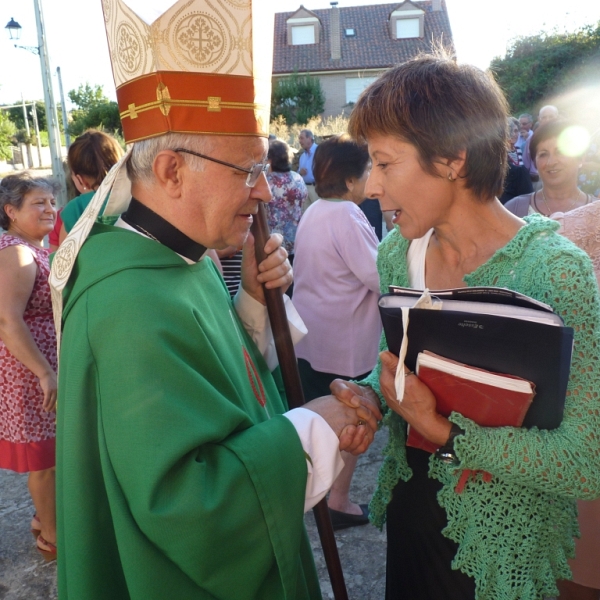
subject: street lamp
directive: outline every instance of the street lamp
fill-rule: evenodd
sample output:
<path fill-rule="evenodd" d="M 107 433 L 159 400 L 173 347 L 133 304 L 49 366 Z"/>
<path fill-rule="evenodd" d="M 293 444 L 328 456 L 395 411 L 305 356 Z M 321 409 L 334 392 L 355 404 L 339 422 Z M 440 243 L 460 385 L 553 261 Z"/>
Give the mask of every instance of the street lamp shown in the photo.
<path fill-rule="evenodd" d="M 22 28 L 18 22 L 16 22 L 13 17 L 4 28 L 8 29 L 10 40 L 19 40 Z"/>
<path fill-rule="evenodd" d="M 54 100 L 46 41 L 44 24 L 41 4 L 41 0 L 34 0 L 34 7 L 38 38 L 38 47 L 14 46 L 26 49 L 40 56 L 41 71 L 43 84 L 49 145 L 53 176 L 61 183 L 61 191 L 57 199 L 60 206 L 66 203 L 66 181 L 62 161 L 62 155 L 60 133 L 56 104 Z M 6 26 L 11 40 L 19 40 L 22 27 L 12 18 Z"/>

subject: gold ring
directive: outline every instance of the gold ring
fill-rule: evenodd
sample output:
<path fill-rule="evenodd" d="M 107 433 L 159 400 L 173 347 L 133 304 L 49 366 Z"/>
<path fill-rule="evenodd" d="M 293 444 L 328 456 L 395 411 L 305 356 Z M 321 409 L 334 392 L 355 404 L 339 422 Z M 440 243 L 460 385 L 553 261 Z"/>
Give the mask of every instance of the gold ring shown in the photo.
<path fill-rule="evenodd" d="M 366 425 L 366 421 L 362 420 L 364 419 L 359 419 L 357 423 L 357 426 Z"/>
<path fill-rule="evenodd" d="M 414 371 L 406 371 L 405 373 L 405 377 L 407 377 L 411 375 L 415 375 Z"/>

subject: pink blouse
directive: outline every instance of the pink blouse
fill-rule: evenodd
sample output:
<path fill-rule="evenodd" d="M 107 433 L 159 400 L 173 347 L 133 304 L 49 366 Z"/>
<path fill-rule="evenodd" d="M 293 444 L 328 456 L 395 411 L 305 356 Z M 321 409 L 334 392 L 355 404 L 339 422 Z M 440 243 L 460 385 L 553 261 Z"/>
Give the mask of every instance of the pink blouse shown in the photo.
<path fill-rule="evenodd" d="M 378 240 L 372 227 L 359 207 L 350 201 L 319 200 L 308 208 L 301 220 L 297 231 L 295 247 L 293 301 L 308 330 L 308 334 L 296 346 L 296 355 L 308 361 L 314 370 L 350 377 L 354 377 L 371 371 L 376 365 L 381 328 L 378 308 L 379 280 L 376 264 Z"/>

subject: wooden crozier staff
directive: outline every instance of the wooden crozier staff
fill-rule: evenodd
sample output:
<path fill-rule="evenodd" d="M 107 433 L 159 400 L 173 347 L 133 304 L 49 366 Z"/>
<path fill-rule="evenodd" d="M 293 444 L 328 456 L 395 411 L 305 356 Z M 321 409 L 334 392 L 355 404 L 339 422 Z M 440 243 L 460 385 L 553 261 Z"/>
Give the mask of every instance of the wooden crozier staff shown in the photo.
<path fill-rule="evenodd" d="M 270 289 L 264 288 L 265 299 L 288 404 L 290 409 L 301 407 L 305 402 L 300 376 L 284 304 L 281 288 Z M 335 600 L 348 600 L 347 592 L 328 507 L 324 497 L 313 509 L 315 519 L 325 559 L 331 582 Z M 251 231 L 255 239 L 255 249 L 257 265 L 266 258 L 264 247 L 270 235 L 264 204 L 260 203 L 252 224 Z"/>

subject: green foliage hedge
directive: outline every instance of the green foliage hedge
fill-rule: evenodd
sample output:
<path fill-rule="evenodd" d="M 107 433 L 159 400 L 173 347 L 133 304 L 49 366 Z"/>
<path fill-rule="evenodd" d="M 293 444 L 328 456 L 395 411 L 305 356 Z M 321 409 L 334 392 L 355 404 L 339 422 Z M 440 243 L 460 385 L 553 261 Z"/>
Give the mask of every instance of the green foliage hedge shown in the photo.
<path fill-rule="evenodd" d="M 494 73 L 498 82 L 506 94 L 512 110 L 516 115 L 520 112 L 530 112 L 534 114 L 545 101 L 563 92 L 587 78 L 594 78 L 597 83 L 600 70 L 600 21 L 597 25 L 584 27 L 572 33 L 542 33 L 532 36 L 519 38 L 515 40 L 504 58 L 495 58 L 489 67 Z"/>

